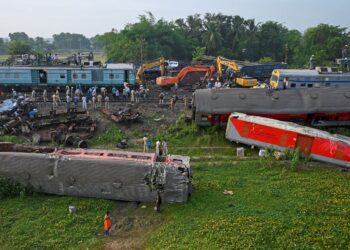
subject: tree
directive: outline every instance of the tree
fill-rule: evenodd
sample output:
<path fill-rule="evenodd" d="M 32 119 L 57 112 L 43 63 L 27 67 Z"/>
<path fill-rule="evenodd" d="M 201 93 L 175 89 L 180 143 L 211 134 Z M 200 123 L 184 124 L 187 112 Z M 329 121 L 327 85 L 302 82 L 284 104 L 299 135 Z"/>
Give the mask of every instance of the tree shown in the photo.
<path fill-rule="evenodd" d="M 27 54 L 31 53 L 32 49 L 30 45 L 28 43 L 20 41 L 11 41 L 8 46 L 8 53 L 11 55 L 16 55 Z"/>
<path fill-rule="evenodd" d="M 54 41 L 53 42 L 54 47 L 58 49 L 72 49 L 77 50 L 90 49 L 91 43 L 90 45 L 90 40 L 83 35 L 81 34 L 61 33 L 59 34 L 54 34 L 53 37 Z"/>
<path fill-rule="evenodd" d="M 267 21 L 261 25 L 259 33 L 260 49 L 261 57 L 271 57 L 275 61 L 284 61 L 284 55 L 286 40 L 288 29 L 281 24 L 276 22 L 271 21 Z"/>
<path fill-rule="evenodd" d="M 331 64 L 336 58 L 340 58 L 341 54 L 341 48 L 350 41 L 346 32 L 346 28 L 324 24 L 319 24 L 318 26 L 307 29 L 304 34 L 304 60 L 307 61 L 311 54 L 315 54 L 315 64 L 320 65 Z"/>
<path fill-rule="evenodd" d="M 2 54 L 6 52 L 6 45 L 3 39 L 1 37 L 0 40 L 0 54 Z"/>
<path fill-rule="evenodd" d="M 15 41 L 26 42 L 27 44 L 31 44 L 33 41 L 33 39 L 28 36 L 25 32 L 15 32 L 13 33 L 9 33 L 9 37 L 11 41 Z"/>

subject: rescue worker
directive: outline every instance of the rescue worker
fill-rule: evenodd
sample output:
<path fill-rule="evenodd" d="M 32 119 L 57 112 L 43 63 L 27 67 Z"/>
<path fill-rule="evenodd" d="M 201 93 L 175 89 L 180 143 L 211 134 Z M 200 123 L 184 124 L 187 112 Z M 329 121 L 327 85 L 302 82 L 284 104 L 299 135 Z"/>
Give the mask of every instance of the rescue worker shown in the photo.
<path fill-rule="evenodd" d="M 310 68 L 311 70 L 315 68 L 314 63 L 314 55 L 312 55 L 309 60 Z"/>
<path fill-rule="evenodd" d="M 135 91 L 133 88 L 131 91 L 131 102 L 135 102 Z"/>
<path fill-rule="evenodd" d="M 113 86 L 112 90 L 112 94 L 114 100 L 116 97 L 116 90 L 117 90 L 115 86 Z"/>
<path fill-rule="evenodd" d="M 160 157 L 160 150 L 161 142 L 158 140 L 156 143 L 156 153 L 157 157 Z"/>
<path fill-rule="evenodd" d="M 104 96 L 102 97 L 106 96 L 107 92 L 106 88 L 105 87 L 101 87 L 101 94 Z"/>
<path fill-rule="evenodd" d="M 17 95 L 17 93 L 14 89 L 13 87 L 12 90 L 12 98 L 16 99 Z"/>
<path fill-rule="evenodd" d="M 83 110 L 87 110 L 87 98 L 88 97 L 84 96 L 82 98 L 82 106 Z"/>
<path fill-rule="evenodd" d="M 43 91 L 43 100 L 45 104 L 47 101 L 47 91 L 45 88 Z"/>
<path fill-rule="evenodd" d="M 72 86 L 70 90 L 70 95 L 72 99 L 74 96 L 74 87 Z"/>
<path fill-rule="evenodd" d="M 163 105 L 164 103 L 164 94 L 162 91 L 159 95 L 159 105 Z"/>
<path fill-rule="evenodd" d="M 143 151 L 144 153 L 148 153 L 148 139 L 146 135 L 144 135 L 143 140 Z"/>
<path fill-rule="evenodd" d="M 92 101 L 93 109 L 96 109 L 96 96 L 93 95 L 92 97 Z"/>
<path fill-rule="evenodd" d="M 102 95 L 101 94 L 97 95 L 97 97 L 98 107 L 101 108 L 102 106 Z"/>
<path fill-rule="evenodd" d="M 67 112 L 68 113 L 70 109 L 70 106 L 71 98 L 68 94 L 66 97 Z"/>
<path fill-rule="evenodd" d="M 109 110 L 110 109 L 109 102 L 109 98 L 107 95 L 104 100 L 105 102 L 105 109 Z"/>
<path fill-rule="evenodd" d="M 104 234 L 105 236 L 109 236 L 110 235 L 110 231 L 112 224 L 109 214 L 109 211 L 107 211 L 104 217 Z"/>
<path fill-rule="evenodd" d="M 168 153 L 168 149 L 166 141 L 163 141 L 162 144 L 162 153 L 165 157 Z"/>
<path fill-rule="evenodd" d="M 186 95 L 185 94 L 183 98 L 184 104 L 184 109 L 186 110 L 188 106 L 188 99 Z"/>
<path fill-rule="evenodd" d="M 347 59 L 347 53 L 348 45 L 345 45 L 343 49 L 342 50 L 342 59 Z"/>
<path fill-rule="evenodd" d="M 59 103 L 61 103 L 61 99 L 59 93 L 59 89 L 57 88 L 56 92 L 55 96 L 56 94 L 56 99 L 57 99 Z"/>
<path fill-rule="evenodd" d="M 35 90 L 32 90 L 31 96 L 31 100 L 34 101 L 36 100 L 36 94 Z"/>
<path fill-rule="evenodd" d="M 171 97 L 170 100 L 170 109 L 173 110 L 175 105 L 175 101 L 174 97 Z"/>
<path fill-rule="evenodd" d="M 70 94 L 70 90 L 69 86 L 66 86 L 66 96 Z M 67 89 L 67 87 L 68 87 L 68 88 Z"/>
<path fill-rule="evenodd" d="M 53 94 L 52 97 L 53 107 L 52 105 L 53 109 L 56 109 L 58 106 L 57 99 L 55 94 Z"/>
<path fill-rule="evenodd" d="M 136 103 L 139 103 L 140 99 L 140 90 L 138 89 L 136 89 L 135 97 Z"/>
<path fill-rule="evenodd" d="M 74 102 L 75 109 L 78 109 L 79 96 L 77 95 L 75 95 L 73 100 Z"/>

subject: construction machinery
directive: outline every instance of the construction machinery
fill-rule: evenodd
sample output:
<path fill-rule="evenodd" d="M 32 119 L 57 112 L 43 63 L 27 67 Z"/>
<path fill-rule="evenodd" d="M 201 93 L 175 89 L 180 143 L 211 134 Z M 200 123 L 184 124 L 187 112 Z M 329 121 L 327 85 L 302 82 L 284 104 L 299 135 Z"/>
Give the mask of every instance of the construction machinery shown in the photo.
<path fill-rule="evenodd" d="M 199 78 L 203 77 L 210 70 L 210 66 L 200 65 L 191 65 L 186 67 L 185 67 L 175 76 L 168 76 L 158 77 L 156 80 L 156 84 L 159 86 L 167 87 L 165 86 L 171 86 L 175 84 L 179 84 L 182 80 L 186 80 L 187 83 L 192 83 L 195 78 L 190 76 L 192 72 L 193 73 L 197 73 L 198 76 L 199 74 Z"/>
<path fill-rule="evenodd" d="M 252 87 L 257 85 L 257 80 L 251 77 L 243 76 L 242 78 L 239 65 L 233 60 L 228 59 L 220 56 L 218 56 L 215 60 L 211 70 L 208 71 L 205 77 L 205 80 L 208 80 L 215 72 L 216 71 L 219 78 L 223 78 L 223 66 L 227 67 L 229 69 L 233 72 L 232 77 L 229 77 L 231 82 L 239 86 L 244 87 Z"/>
<path fill-rule="evenodd" d="M 164 57 L 161 57 L 153 61 L 142 64 L 137 70 L 136 73 L 136 82 L 137 84 L 141 84 L 143 79 L 143 75 L 145 70 L 154 68 L 156 67 L 160 67 L 160 72 L 162 77 L 163 76 L 165 72 L 165 61 Z"/>

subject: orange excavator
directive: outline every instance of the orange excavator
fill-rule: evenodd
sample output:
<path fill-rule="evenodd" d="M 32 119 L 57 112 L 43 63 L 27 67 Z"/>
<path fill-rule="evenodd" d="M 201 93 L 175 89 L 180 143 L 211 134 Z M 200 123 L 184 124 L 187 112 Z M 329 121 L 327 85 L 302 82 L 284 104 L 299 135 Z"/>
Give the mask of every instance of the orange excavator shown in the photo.
<path fill-rule="evenodd" d="M 198 72 L 202 72 L 204 77 L 204 74 L 211 70 L 215 70 L 211 67 L 202 65 L 193 65 L 185 67 L 174 77 L 166 76 L 162 76 L 157 78 L 156 80 L 156 84 L 159 86 L 164 86 L 162 87 L 171 86 L 175 84 L 179 84 L 189 73 Z"/>

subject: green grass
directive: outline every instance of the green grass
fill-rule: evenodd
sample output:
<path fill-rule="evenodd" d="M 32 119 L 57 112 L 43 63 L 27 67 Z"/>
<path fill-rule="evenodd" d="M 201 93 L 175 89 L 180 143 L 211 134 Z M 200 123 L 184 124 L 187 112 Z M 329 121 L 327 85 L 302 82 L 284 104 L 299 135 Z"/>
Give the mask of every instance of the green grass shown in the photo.
<path fill-rule="evenodd" d="M 13 135 L 0 135 L 0 142 L 6 142 L 19 143 L 23 143 L 23 140 L 22 140 L 17 137 Z"/>
<path fill-rule="evenodd" d="M 164 139 L 168 142 L 170 154 L 192 155 L 191 163 L 193 168 L 193 182 L 194 192 L 188 203 L 162 205 L 162 211 L 159 215 L 160 226 L 153 227 L 147 232 L 145 245 L 150 249 L 349 249 L 350 241 L 350 175 L 335 168 L 329 168 L 322 164 L 311 162 L 298 158 L 298 152 L 289 152 L 289 161 L 277 161 L 271 157 L 264 159 L 256 159 L 257 150 L 245 149 L 249 158 L 239 159 L 235 156 L 235 146 L 225 140 L 223 130 L 217 127 L 203 129 L 185 121 L 183 115 L 172 127 L 166 128 L 151 140 Z M 4 199 L 0 203 L 0 249 L 88 249 L 100 249 L 105 242 L 96 234 L 102 231 L 102 217 L 106 209 L 112 209 L 112 202 L 103 200 L 39 195 L 31 197 Z M 92 140 L 94 146 L 104 146 L 115 143 L 126 135 L 114 125 L 103 134 Z M 79 212 L 75 215 L 68 215 L 68 205 L 75 205 Z M 152 215 L 145 213 L 142 217 L 146 221 L 155 214 L 148 210 Z M 234 191 L 232 196 L 222 194 L 225 189 Z M 141 137 L 137 131 L 132 131 L 131 136 Z"/>
<path fill-rule="evenodd" d="M 102 244 L 102 238 L 96 234 L 102 233 L 103 217 L 106 210 L 113 208 L 113 202 L 105 200 L 64 197 L 37 195 L 32 197 L 4 199 L 0 203 L 0 249 L 94 249 Z M 74 205 L 77 209 L 77 214 L 68 214 L 68 205 Z"/>
<path fill-rule="evenodd" d="M 194 192 L 192 198 L 187 204 L 179 205 L 167 205 L 163 207 L 164 221 L 168 221 L 158 231 L 149 236 L 148 245 L 150 249 L 277 249 L 348 249 L 350 242 L 350 225 L 349 221 L 350 205 L 350 184 L 348 175 L 340 173 L 339 170 L 326 168 L 312 168 L 308 170 L 292 171 L 281 166 L 266 167 L 265 161 L 242 161 L 237 164 L 228 163 L 224 164 L 218 164 L 214 167 L 204 161 L 196 163 L 193 170 L 194 178 Z M 228 196 L 223 194 L 224 189 L 233 190 L 234 196 Z"/>
<path fill-rule="evenodd" d="M 93 146 L 101 146 L 110 147 L 118 143 L 120 140 L 125 139 L 126 139 L 126 136 L 123 131 L 114 124 L 107 129 L 102 135 L 95 137 L 89 141 L 89 144 Z"/>

